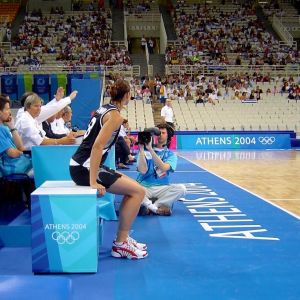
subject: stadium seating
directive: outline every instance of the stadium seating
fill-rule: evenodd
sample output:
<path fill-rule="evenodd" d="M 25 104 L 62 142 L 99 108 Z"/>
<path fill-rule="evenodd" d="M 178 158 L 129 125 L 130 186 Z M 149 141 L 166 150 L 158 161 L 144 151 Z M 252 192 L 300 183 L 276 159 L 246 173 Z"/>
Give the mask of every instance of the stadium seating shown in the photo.
<path fill-rule="evenodd" d="M 0 16 L 4 16 L 7 17 L 7 22 L 13 22 L 19 10 L 20 6 L 20 4 L 18 3 L 0 3 Z"/>
<path fill-rule="evenodd" d="M 279 94 L 277 95 L 262 96 L 264 98 L 256 103 L 243 103 L 238 100 L 225 99 L 220 98 L 216 105 L 211 105 L 210 103 L 202 104 L 197 104 L 193 101 L 187 101 L 173 100 L 173 108 L 176 122 L 179 130 L 201 130 L 199 131 L 227 130 L 292 130 L 296 132 L 300 132 L 300 121 L 298 117 L 300 112 L 300 101 L 286 99 L 286 95 L 282 96 Z"/>

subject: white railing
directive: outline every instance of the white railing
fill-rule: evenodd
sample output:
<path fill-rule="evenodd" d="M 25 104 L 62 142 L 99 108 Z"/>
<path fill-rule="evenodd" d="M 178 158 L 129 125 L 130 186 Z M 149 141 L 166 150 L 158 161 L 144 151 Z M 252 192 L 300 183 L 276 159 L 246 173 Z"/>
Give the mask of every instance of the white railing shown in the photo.
<path fill-rule="evenodd" d="M 153 65 L 149 65 L 148 63 L 147 67 L 148 71 L 147 69 L 148 73 L 148 77 L 150 78 L 153 78 L 153 74 L 154 76 L 153 71 Z"/>
<path fill-rule="evenodd" d="M 280 16 L 280 20 L 283 22 L 299 23 L 300 25 L 300 15 L 288 15 L 286 16 Z"/>
<path fill-rule="evenodd" d="M 264 75 L 278 76 L 276 75 L 287 76 L 289 75 L 294 76 L 300 76 L 300 66 L 297 64 L 290 64 L 288 65 L 260 65 L 262 66 L 254 65 L 239 65 L 241 66 L 233 65 L 205 65 L 201 66 L 189 65 L 166 65 L 166 75 L 177 74 L 182 74 L 180 75 L 189 74 L 200 74 L 207 75 L 222 74 L 226 75 L 237 74 L 244 74 L 246 73 L 251 74 L 255 72 Z"/>
<path fill-rule="evenodd" d="M 140 65 L 133 65 L 132 68 L 132 76 L 140 76 Z"/>
<path fill-rule="evenodd" d="M 5 50 L 6 51 L 10 51 L 11 49 L 11 43 L 9 42 L 0 42 L 0 45 L 1 49 Z"/>
<path fill-rule="evenodd" d="M 286 42 L 291 46 L 292 46 L 294 42 L 293 37 L 289 32 L 285 26 L 283 25 L 281 21 L 277 16 L 273 15 L 272 21 L 272 25 L 273 27 L 284 41 Z"/>
<path fill-rule="evenodd" d="M 140 76 L 140 66 L 137 65 L 120 67 L 122 66 L 113 66 L 91 65 L 65 66 L 61 65 L 42 65 L 39 67 L 30 66 L 26 65 L 21 65 L 17 67 L 0 67 L 0 74 L 15 73 L 22 73 L 39 74 L 44 73 L 42 74 L 53 73 L 81 73 L 94 72 L 104 74 L 116 75 L 119 74 L 119 75 L 132 77 L 133 75 Z"/>
<path fill-rule="evenodd" d="M 167 45 L 172 47 L 172 46 L 176 48 L 180 48 L 185 44 L 181 41 L 179 40 L 168 40 Z M 291 47 L 291 46 L 295 49 L 297 49 L 297 43 L 296 41 L 290 42 L 283 41 L 279 41 L 279 47 L 283 47 L 286 46 Z M 247 53 L 239 52 L 224 52 L 223 54 L 227 56 L 231 56 L 239 54 L 242 56 Z M 250 43 L 253 45 L 260 46 L 260 43 L 258 42 L 254 42 L 254 41 Z M 269 52 L 270 53 L 274 53 L 278 51 L 272 51 L 272 47 Z M 210 54 L 204 52 L 204 56 Z M 219 41 L 223 41 L 222 39 Z M 274 45 L 273 48 L 275 48 Z"/>
<path fill-rule="evenodd" d="M 64 11 L 64 16 L 74 16 L 83 14 L 87 15 L 85 14 L 93 14 L 96 12 L 94 11 L 90 11 L 86 10 L 80 11 L 76 11 L 66 10 L 68 11 Z M 52 16 L 56 16 L 54 15 L 60 16 L 60 14 L 53 13 L 51 14 L 50 12 L 46 12 L 42 14 L 44 15 L 42 16 L 46 16 L 48 18 Z M 106 13 L 111 10 L 107 9 L 101 13 Z"/>
<path fill-rule="evenodd" d="M 111 41 L 108 43 L 112 46 L 119 47 L 125 47 L 127 50 L 127 46 L 124 40 L 119 40 L 121 41 L 113 40 L 115 41 Z"/>

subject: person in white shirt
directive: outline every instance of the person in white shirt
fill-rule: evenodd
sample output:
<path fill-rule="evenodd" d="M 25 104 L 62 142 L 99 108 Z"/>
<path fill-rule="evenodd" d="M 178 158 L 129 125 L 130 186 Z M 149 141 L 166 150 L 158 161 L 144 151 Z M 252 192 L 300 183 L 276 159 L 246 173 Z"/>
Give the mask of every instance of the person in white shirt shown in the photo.
<path fill-rule="evenodd" d="M 71 131 L 65 126 L 65 122 L 63 118 L 62 117 L 64 110 L 60 110 L 56 115 L 54 120 L 51 124 L 51 128 L 54 133 L 57 134 L 67 134 Z"/>
<path fill-rule="evenodd" d="M 75 144 L 75 137 L 71 136 L 67 136 L 60 139 L 47 138 L 45 132 L 42 127 L 41 123 L 39 123 L 38 118 L 41 112 L 42 102 L 41 98 L 37 94 L 33 94 L 28 96 L 25 102 L 24 107 L 24 112 L 21 116 L 16 123 L 16 127 L 23 141 L 24 146 L 25 150 L 31 150 L 32 146 L 39 145 L 56 145 L 63 144 L 61 145 L 71 144 Z M 77 91 L 75 91 L 70 94 L 70 99 L 74 99 L 77 95 Z"/>
<path fill-rule="evenodd" d="M 173 119 L 174 115 L 172 107 L 172 100 L 167 98 L 165 106 L 161 109 L 161 113 L 162 121 L 163 123 L 167 123 L 169 125 L 174 129 L 174 123 Z"/>
<path fill-rule="evenodd" d="M 73 132 L 73 133 L 77 139 L 77 137 L 82 137 L 85 133 L 86 132 L 85 130 L 81 130 L 75 126 L 73 128 L 72 123 L 72 109 L 69 105 L 63 108 L 62 118 L 64 122 L 64 127 L 70 131 L 67 132 Z"/>
<path fill-rule="evenodd" d="M 216 91 L 213 90 L 210 94 L 209 92 L 208 98 L 208 102 L 212 103 L 214 106 L 217 100 L 218 102 L 218 97 Z"/>
<path fill-rule="evenodd" d="M 63 98 L 64 93 L 64 89 L 60 86 L 57 90 L 56 94 L 54 99 L 49 102 L 41 107 L 41 111 L 38 117 L 37 118 L 37 122 L 40 124 L 45 121 L 50 117 L 55 114 L 66 106 L 69 105 L 76 95 L 74 94 L 71 99 L 71 93 L 70 96 Z M 25 101 L 28 96 L 35 94 L 36 93 L 30 92 L 26 92 L 21 98 L 21 104 L 24 106 Z M 23 107 L 18 110 L 16 117 L 16 122 L 17 122 L 24 112 L 24 107 Z"/>

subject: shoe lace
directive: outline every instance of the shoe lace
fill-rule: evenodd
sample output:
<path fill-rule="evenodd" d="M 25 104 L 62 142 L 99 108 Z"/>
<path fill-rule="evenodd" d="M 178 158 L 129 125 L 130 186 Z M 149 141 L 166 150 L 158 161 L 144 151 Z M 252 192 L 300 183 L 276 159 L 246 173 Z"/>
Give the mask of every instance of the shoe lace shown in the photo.
<path fill-rule="evenodd" d="M 127 247 L 126 248 L 134 252 L 136 252 L 138 249 L 134 246 L 135 245 L 127 240 Z"/>
<path fill-rule="evenodd" d="M 134 246 L 137 244 L 137 241 L 128 235 L 127 240 L 128 244 L 130 244 Z"/>

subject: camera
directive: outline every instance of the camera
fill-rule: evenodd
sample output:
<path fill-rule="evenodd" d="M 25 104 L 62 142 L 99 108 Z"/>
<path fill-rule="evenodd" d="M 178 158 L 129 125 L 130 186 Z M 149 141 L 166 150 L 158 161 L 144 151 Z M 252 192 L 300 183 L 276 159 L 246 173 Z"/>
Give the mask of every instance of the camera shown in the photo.
<path fill-rule="evenodd" d="M 144 131 L 138 133 L 138 142 L 136 143 L 146 145 L 150 143 L 152 135 L 160 136 L 161 132 L 160 132 L 159 128 L 155 127 L 150 127 L 152 128 L 145 128 Z"/>

